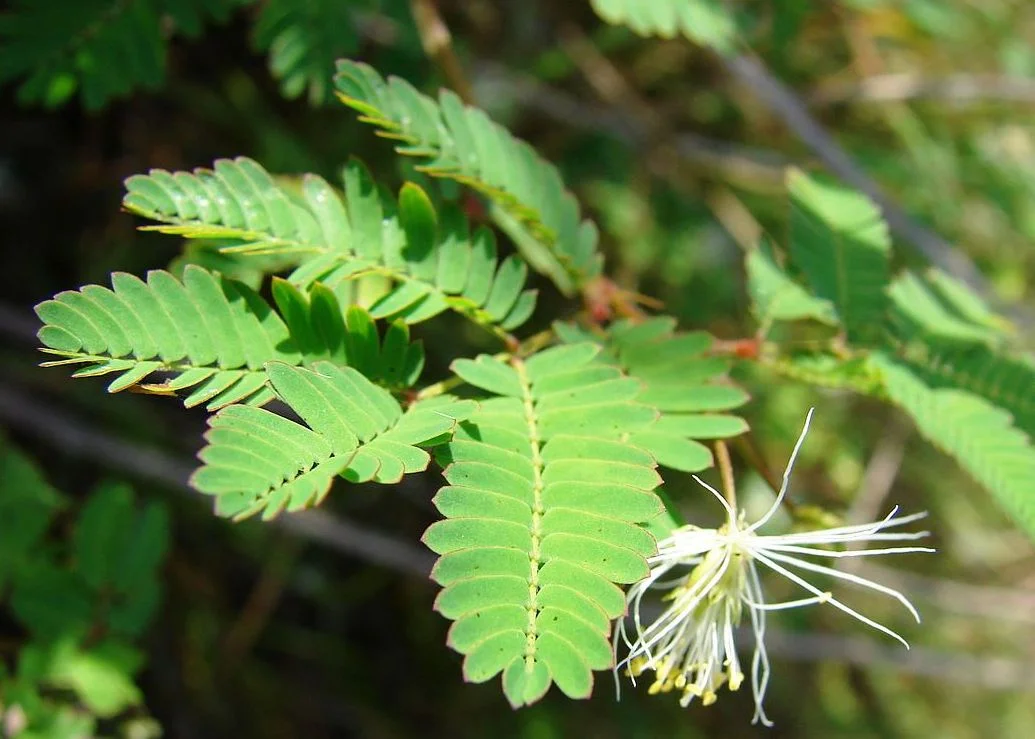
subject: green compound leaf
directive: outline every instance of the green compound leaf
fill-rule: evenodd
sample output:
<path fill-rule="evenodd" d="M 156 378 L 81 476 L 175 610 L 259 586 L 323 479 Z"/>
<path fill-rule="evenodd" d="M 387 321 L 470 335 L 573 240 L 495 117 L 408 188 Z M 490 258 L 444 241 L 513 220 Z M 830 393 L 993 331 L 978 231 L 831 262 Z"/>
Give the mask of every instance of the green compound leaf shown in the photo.
<path fill-rule="evenodd" d="M 830 325 L 838 325 L 837 313 L 830 301 L 811 295 L 775 262 L 772 245 L 764 238 L 758 247 L 749 251 L 745 261 L 747 276 L 747 288 L 752 300 L 752 309 L 761 325 L 767 328 L 773 321 L 793 321 L 811 319 Z"/>
<path fill-rule="evenodd" d="M 551 278 L 564 293 L 570 295 L 601 273 L 602 258 L 597 249 L 598 235 L 594 224 L 581 218 L 575 197 L 566 190 L 558 170 L 537 154 L 531 146 L 519 140 L 476 108 L 465 106 L 454 93 L 442 90 L 437 101 L 416 91 L 407 81 L 393 76 L 386 80 L 366 64 L 344 60 L 338 62 L 337 88 L 342 102 L 361 113 L 361 120 L 378 127 L 382 136 L 397 141 L 396 149 L 400 154 L 418 157 L 426 161 L 418 168 L 429 175 L 459 181 L 486 195 L 499 209 L 501 227 L 520 232 L 514 240 L 524 247 L 528 242 L 520 234 L 533 236 L 537 250 L 524 252 L 527 260 L 536 269 Z"/>
<path fill-rule="evenodd" d="M 675 319 L 660 316 L 637 324 L 627 321 L 616 322 L 611 328 L 605 344 L 605 352 L 595 371 L 598 382 L 626 375 L 638 381 L 640 388 L 633 396 L 637 402 L 658 409 L 658 419 L 648 426 L 630 430 L 628 441 L 649 451 L 660 465 L 678 470 L 695 472 L 713 466 L 712 452 L 701 441 L 736 436 L 748 430 L 744 419 L 724 412 L 744 405 L 749 395 L 726 379 L 730 364 L 726 358 L 707 356 L 714 339 L 704 332 L 674 333 Z M 568 342 L 594 340 L 591 336 L 568 324 L 554 325 L 559 337 Z"/>
<path fill-rule="evenodd" d="M 245 156 L 233 160 L 223 159 L 215 161 L 212 169 L 198 168 L 191 173 L 151 169 L 147 175 L 135 175 L 126 179 L 123 207 L 130 212 L 163 224 L 143 228 L 190 238 L 230 240 L 224 252 L 256 254 L 317 254 L 327 249 L 330 239 L 340 235 L 336 221 L 340 216 L 334 210 L 324 216 L 331 219 L 330 223 L 320 219 L 310 196 L 302 203 L 277 183 L 262 166 Z M 313 196 L 327 208 L 333 208 L 330 187 L 318 177 L 313 186 L 318 192 Z"/>
<path fill-rule="evenodd" d="M 339 241 L 340 247 L 300 266 L 289 279 L 300 285 L 318 279 L 330 286 L 369 275 L 388 277 L 396 285 L 369 306 L 374 317 L 396 317 L 409 323 L 421 322 L 446 310 L 456 311 L 507 341 L 510 331 L 526 322 L 535 308 L 536 291 L 524 289 L 528 268 L 516 254 L 498 262 L 496 242 L 490 230 L 481 227 L 472 233 L 466 219 L 455 206 L 448 206 L 437 214 L 424 190 L 410 182 L 403 186 L 397 204 L 378 190 L 368 170 L 355 159 L 347 165 L 344 172 L 347 219 L 342 227 L 351 231 L 353 238 Z"/>
<path fill-rule="evenodd" d="M 433 500 L 445 519 L 432 525 L 424 534 L 423 542 L 440 556 L 431 577 L 443 587 L 435 608 L 453 622 L 447 644 L 465 656 L 464 675 L 470 681 L 483 682 L 502 672 L 504 693 L 514 707 L 537 702 L 554 682 L 570 698 L 588 698 L 593 686 L 592 672 L 611 667 L 610 624 L 626 610 L 621 585 L 635 582 L 647 574 L 646 558 L 656 551 L 655 539 L 639 525 L 661 514 L 664 506 L 652 491 L 661 483 L 651 454 L 628 442 L 629 432 L 655 423 L 657 411 L 632 399 L 641 389 L 640 384 L 599 361 L 600 347 L 584 343 L 551 348 L 524 360 L 506 362 L 486 356 L 454 362 L 453 371 L 468 383 L 494 395 L 454 431 L 453 439 L 435 453 L 448 483 Z"/>
<path fill-rule="evenodd" d="M 591 0 L 591 4 L 598 15 L 610 24 L 626 26 L 641 36 L 658 36 L 667 39 L 682 35 L 691 40 L 724 53 L 731 53 L 734 49 L 737 33 L 736 24 L 732 14 L 721 0 Z"/>
<path fill-rule="evenodd" d="M 123 205 L 128 211 L 163 224 L 144 228 L 191 238 L 220 240 L 220 254 L 257 260 L 282 256 L 298 266 L 289 280 L 302 288 L 320 279 L 333 289 L 346 282 L 374 276 L 389 280 L 390 285 L 368 306 L 375 318 L 399 318 L 410 325 L 433 317 L 446 310 L 454 310 L 506 340 L 509 332 L 526 322 L 535 308 L 536 291 L 524 289 L 528 267 L 515 255 L 498 263 L 496 243 L 488 228 L 472 232 L 467 220 L 454 205 L 437 214 L 425 192 L 415 184 L 404 184 L 397 201 L 378 188 L 368 170 L 355 159 L 344 168 L 345 199 L 320 176 L 305 175 L 296 191 L 280 185 L 258 163 L 243 157 L 233 160 L 218 160 L 213 169 L 171 173 L 159 170 L 129 178 Z"/>
<path fill-rule="evenodd" d="M 397 483 L 404 474 L 423 471 L 431 458 L 420 446 L 439 442 L 473 408 L 470 402 L 456 401 L 444 396 L 415 404 L 404 413 L 396 400 L 385 390 L 377 386 L 353 367 L 340 367 L 321 361 L 310 370 L 275 362 L 267 364 L 266 371 L 275 394 L 303 420 L 306 426 L 260 408 L 241 405 L 226 407 L 210 418 L 207 445 L 198 455 L 205 464 L 191 477 L 194 488 L 216 497 L 216 513 L 238 520 L 260 513 L 265 521 L 285 510 L 294 511 L 321 503 L 336 475 L 353 482 Z"/>
<path fill-rule="evenodd" d="M 954 341 L 930 334 L 912 333 L 903 337 L 893 338 L 894 356 L 932 389 L 956 389 L 970 392 L 998 406 L 1011 414 L 1016 425 L 1028 434 L 1035 436 L 1035 365 L 1029 356 L 1011 356 L 995 351 L 984 344 L 971 341 Z"/>
<path fill-rule="evenodd" d="M 280 81 L 282 94 L 288 98 L 296 98 L 307 92 L 310 104 L 322 104 L 328 100 L 333 89 L 332 76 L 335 62 L 338 58 L 354 54 L 359 46 L 359 38 L 355 27 L 357 10 L 372 3 L 353 0 L 347 3 L 340 0 L 269 0 L 263 4 L 253 30 L 254 47 L 262 51 L 268 51 L 270 72 Z"/>
<path fill-rule="evenodd" d="M 4 592 L 9 579 L 17 575 L 32 560 L 34 549 L 46 531 L 53 515 L 63 504 L 62 496 L 45 480 L 41 471 L 31 459 L 0 438 L 0 592 Z"/>
<path fill-rule="evenodd" d="M 206 403 L 210 411 L 234 403 L 261 405 L 274 398 L 262 367 L 271 360 L 297 365 L 329 360 L 354 366 L 373 380 L 395 390 L 414 384 L 424 364 L 421 344 L 410 344 L 408 328 L 402 323 L 392 324 L 381 343 L 371 316 L 354 306 L 344 313 L 331 290 L 317 284 L 306 294 L 283 281 L 275 281 L 273 290 L 280 314 L 247 286 L 188 265 L 182 283 L 164 271 L 149 272 L 146 283 L 127 273 L 114 273 L 111 289 L 93 285 L 61 293 L 35 307 L 44 324 L 38 335 L 45 352 L 63 357 L 42 365 L 86 364 L 74 374 L 75 378 L 119 373 L 108 387 L 110 393 L 137 386 L 149 392 L 168 393 L 191 389 L 184 402 L 189 407 Z M 169 377 L 161 384 L 144 383 L 155 372 Z"/>
<path fill-rule="evenodd" d="M 909 368 L 878 352 L 874 360 L 882 371 L 888 396 L 912 417 L 921 433 L 937 446 L 957 459 L 960 465 L 997 498 L 1001 507 L 1035 540 L 1035 450 L 1029 437 L 1013 425 L 1009 413 L 966 391 L 955 389 L 933 389 Z"/>
<path fill-rule="evenodd" d="M 880 338 L 880 327 L 884 322 L 888 299 L 890 236 L 878 209 L 869 199 L 858 193 L 815 180 L 798 170 L 791 170 L 786 178 L 791 201 L 790 224 L 790 254 L 804 274 L 816 297 L 832 302 L 850 340 L 859 343 L 874 342 Z"/>
<path fill-rule="evenodd" d="M 80 515 L 73 537 L 73 551 L 79 577 L 99 599 L 106 598 L 110 600 L 106 616 L 109 631 L 114 634 L 136 636 L 149 624 L 159 604 L 160 590 L 158 571 L 167 551 L 170 537 L 168 512 L 162 504 L 153 501 L 142 507 L 135 504 L 132 490 L 126 485 L 102 484 L 89 498 Z"/>

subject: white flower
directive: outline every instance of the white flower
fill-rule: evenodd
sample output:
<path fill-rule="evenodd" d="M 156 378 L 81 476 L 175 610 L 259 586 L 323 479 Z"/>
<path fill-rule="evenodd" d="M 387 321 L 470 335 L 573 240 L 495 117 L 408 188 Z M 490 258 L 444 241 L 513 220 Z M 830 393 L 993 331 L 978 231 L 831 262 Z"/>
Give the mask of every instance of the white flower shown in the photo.
<path fill-rule="evenodd" d="M 620 621 L 615 636 L 615 648 L 620 638 L 629 649 L 627 657 L 616 663 L 615 672 L 625 668 L 633 680 L 647 669 L 655 672 L 650 694 L 680 690 L 683 707 L 698 697 L 705 706 L 714 702 L 723 683 L 737 691 L 745 676 L 736 652 L 733 634 L 747 611 L 755 638 L 750 673 L 755 705 L 754 722 L 771 725 L 762 706 L 771 671 L 764 643 L 766 612 L 825 602 L 909 646 L 899 634 L 863 615 L 806 580 L 800 572 L 814 573 L 847 581 L 897 599 L 919 621 L 918 612 L 902 593 L 867 579 L 805 558 L 855 557 L 935 550 L 917 546 L 882 546 L 870 549 L 827 549 L 827 545 L 915 540 L 926 536 L 928 532 L 909 533 L 888 531 L 924 517 L 924 512 L 896 518 L 897 506 L 882 521 L 783 535 L 762 535 L 759 530 L 773 517 L 786 493 L 790 473 L 813 416 L 810 409 L 785 471 L 778 496 L 767 512 L 751 525 L 719 493 L 695 476 L 724 506 L 728 520 L 717 529 L 682 526 L 660 542 L 658 554 L 650 559 L 650 575 L 632 587 L 628 594 L 634 640 L 630 640 L 626 621 Z M 808 598 L 767 604 L 757 570 L 760 563 L 811 593 Z M 641 621 L 642 598 L 651 589 L 667 589 L 667 607 L 658 619 L 646 626 Z"/>

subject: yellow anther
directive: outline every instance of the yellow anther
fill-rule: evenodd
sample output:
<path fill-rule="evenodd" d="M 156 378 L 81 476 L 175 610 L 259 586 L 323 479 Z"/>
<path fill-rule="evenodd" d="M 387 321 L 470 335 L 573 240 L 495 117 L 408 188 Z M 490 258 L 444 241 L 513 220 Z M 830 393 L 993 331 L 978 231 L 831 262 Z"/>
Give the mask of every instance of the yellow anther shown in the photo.
<path fill-rule="evenodd" d="M 732 692 L 738 690 L 744 679 L 744 675 L 739 671 L 734 671 L 729 676 L 729 688 Z"/>

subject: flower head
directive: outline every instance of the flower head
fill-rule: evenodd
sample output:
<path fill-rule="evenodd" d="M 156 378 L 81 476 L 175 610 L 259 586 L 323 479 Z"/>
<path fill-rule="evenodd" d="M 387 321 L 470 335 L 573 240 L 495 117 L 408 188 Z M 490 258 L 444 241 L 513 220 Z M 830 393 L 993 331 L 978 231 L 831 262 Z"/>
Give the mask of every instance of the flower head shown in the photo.
<path fill-rule="evenodd" d="M 705 706 L 715 701 L 723 684 L 736 691 L 746 677 L 735 647 L 734 634 L 746 611 L 753 631 L 754 647 L 750 671 L 755 707 L 754 721 L 770 726 L 762 705 L 771 672 L 764 642 L 767 612 L 826 602 L 909 647 L 903 638 L 891 629 L 867 617 L 806 580 L 803 573 L 825 575 L 885 594 L 899 601 L 919 621 L 918 612 L 902 593 L 867 579 L 814 561 L 815 557 L 832 559 L 935 550 L 917 546 L 884 546 L 883 542 L 916 540 L 928 534 L 890 531 L 924 517 L 924 513 L 896 517 L 897 506 L 881 521 L 790 534 L 768 535 L 759 532 L 774 515 L 786 494 L 790 474 L 814 413 L 810 409 L 785 471 L 776 501 L 760 519 L 750 524 L 714 489 L 695 476 L 696 481 L 710 491 L 724 507 L 728 518 L 717 530 L 688 525 L 677 529 L 659 543 L 658 554 L 650 559 L 650 575 L 632 587 L 628 594 L 632 625 L 632 640 L 627 623 L 620 621 L 615 637 L 615 647 L 621 639 L 630 651 L 615 669 L 626 669 L 633 680 L 648 669 L 655 674 L 650 693 L 679 691 L 683 707 L 699 697 Z M 796 600 L 766 604 L 757 566 L 761 564 L 791 581 L 810 595 Z M 641 617 L 645 592 L 666 588 L 664 612 L 655 620 L 645 626 Z M 833 549 L 825 547 L 850 543 L 867 544 L 881 542 L 877 548 Z"/>

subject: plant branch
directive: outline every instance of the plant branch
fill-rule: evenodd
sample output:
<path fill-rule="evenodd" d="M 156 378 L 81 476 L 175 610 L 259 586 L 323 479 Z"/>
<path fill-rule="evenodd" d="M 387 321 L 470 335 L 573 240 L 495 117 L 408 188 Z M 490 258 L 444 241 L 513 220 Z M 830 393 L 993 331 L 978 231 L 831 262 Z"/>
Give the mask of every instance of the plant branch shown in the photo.
<path fill-rule="evenodd" d="M 415 400 L 424 400 L 442 395 L 462 385 L 466 382 L 458 376 L 454 375 L 453 376 L 427 386 L 418 391 L 415 396 Z"/>
<path fill-rule="evenodd" d="M 723 440 L 716 440 L 714 443 L 716 462 L 720 472 L 723 489 L 723 494 L 733 510 L 737 511 L 737 501 L 734 475 L 727 445 Z"/>
<path fill-rule="evenodd" d="M 95 461 L 129 476 L 155 483 L 189 494 L 200 503 L 204 499 L 187 483 L 195 465 L 161 452 L 113 437 L 66 413 L 25 395 L 8 385 L 0 382 L 0 417 L 6 425 L 38 439 L 70 455 Z M 344 518 L 333 516 L 321 510 L 310 510 L 297 513 L 280 515 L 269 524 L 342 553 L 352 555 L 391 569 L 425 576 L 429 573 L 434 560 L 432 555 L 391 536 L 367 529 Z"/>
<path fill-rule="evenodd" d="M 901 467 L 905 452 L 905 446 L 911 432 L 911 428 L 896 416 L 881 433 L 876 447 L 867 463 L 859 490 L 845 516 L 846 524 L 858 524 L 878 519 L 882 504 L 888 495 Z"/>
<path fill-rule="evenodd" d="M 271 548 L 267 559 L 238 617 L 228 630 L 222 644 L 223 668 L 227 673 L 232 673 L 251 649 L 272 615 L 281 599 L 290 580 L 290 575 L 302 551 L 301 543 L 305 540 L 295 537 L 276 543 Z"/>
<path fill-rule="evenodd" d="M 1001 690 L 1035 690 L 1035 680 L 1025 661 L 998 657 L 944 652 L 917 647 L 908 652 L 881 644 L 874 639 L 820 634 L 798 634 L 769 629 L 766 638 L 770 655 L 803 662 L 836 661 L 859 665 L 892 667 L 900 673 L 924 676 L 940 682 L 958 682 Z M 111 436 L 65 413 L 23 395 L 10 386 L 0 383 L 0 417 L 5 423 L 66 453 L 86 458 L 124 474 L 168 486 L 200 498 L 186 483 L 192 464 Z M 389 569 L 426 578 L 435 557 L 411 544 L 337 516 L 317 510 L 310 511 L 282 515 L 269 523 L 296 536 Z M 981 614 L 997 620 L 1003 615 L 997 611 Z M 753 638 L 748 631 L 737 635 L 746 642 Z"/>
<path fill-rule="evenodd" d="M 1016 322 L 1028 330 L 1035 325 L 1035 316 L 1021 306 L 1004 306 L 1003 301 L 997 298 L 983 275 L 966 254 L 914 220 L 890 198 L 883 193 L 878 186 L 811 115 L 794 93 L 777 80 L 759 60 L 752 56 L 720 57 L 729 73 L 756 94 L 831 171 L 849 185 L 869 196 L 877 205 L 892 232 L 900 238 L 910 243 L 933 264 L 966 283 L 990 303 L 998 306 Z"/>

